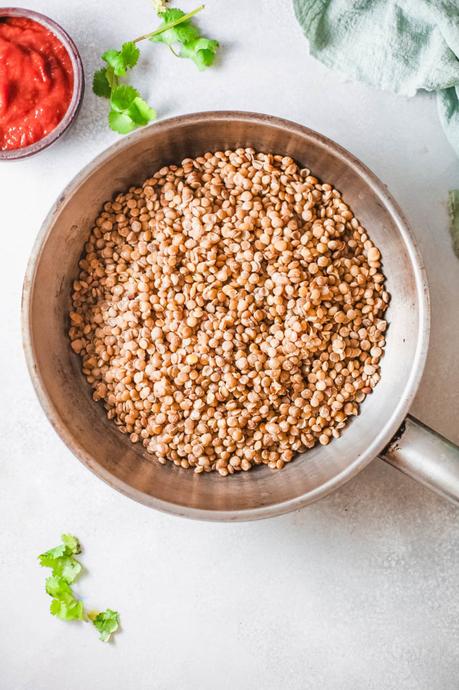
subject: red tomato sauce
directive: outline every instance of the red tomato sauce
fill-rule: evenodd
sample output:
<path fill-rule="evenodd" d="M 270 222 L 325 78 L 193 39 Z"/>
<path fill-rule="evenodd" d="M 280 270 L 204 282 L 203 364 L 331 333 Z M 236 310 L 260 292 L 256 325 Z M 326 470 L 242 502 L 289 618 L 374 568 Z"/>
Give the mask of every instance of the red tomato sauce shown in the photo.
<path fill-rule="evenodd" d="M 18 149 L 39 141 L 53 130 L 62 119 L 71 101 L 73 89 L 73 69 L 69 54 L 59 39 L 51 32 L 39 23 L 27 18 L 0 17 L 0 150 Z"/>

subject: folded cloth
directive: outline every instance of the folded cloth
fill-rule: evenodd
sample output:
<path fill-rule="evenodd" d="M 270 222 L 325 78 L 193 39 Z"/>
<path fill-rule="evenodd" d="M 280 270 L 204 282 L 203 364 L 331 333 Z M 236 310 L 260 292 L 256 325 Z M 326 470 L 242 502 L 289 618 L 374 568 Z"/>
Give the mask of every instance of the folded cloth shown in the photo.
<path fill-rule="evenodd" d="M 293 0 L 296 16 L 309 42 L 311 54 L 329 67 L 350 78 L 403 95 L 412 96 L 419 90 L 436 91 L 439 116 L 447 137 L 459 156 L 459 0 Z"/>

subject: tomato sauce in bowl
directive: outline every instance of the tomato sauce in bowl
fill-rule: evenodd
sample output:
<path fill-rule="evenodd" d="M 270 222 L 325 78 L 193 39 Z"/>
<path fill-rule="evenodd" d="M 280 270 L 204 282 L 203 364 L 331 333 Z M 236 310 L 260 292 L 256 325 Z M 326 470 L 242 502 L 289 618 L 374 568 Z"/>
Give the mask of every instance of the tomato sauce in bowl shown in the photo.
<path fill-rule="evenodd" d="M 20 158 L 40 150 L 59 137 L 72 121 L 78 109 L 83 89 L 83 74 L 78 53 L 72 41 L 57 24 L 37 13 L 18 9 L 0 10 L 0 158 Z"/>

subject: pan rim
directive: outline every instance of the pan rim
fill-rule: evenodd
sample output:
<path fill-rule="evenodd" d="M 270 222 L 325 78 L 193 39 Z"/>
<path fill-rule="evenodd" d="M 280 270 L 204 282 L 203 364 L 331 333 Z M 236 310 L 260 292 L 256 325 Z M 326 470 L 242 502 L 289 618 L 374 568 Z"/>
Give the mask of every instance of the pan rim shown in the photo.
<path fill-rule="evenodd" d="M 132 499 L 166 513 L 202 520 L 217 521 L 245 521 L 276 516 L 301 508 L 326 496 L 358 474 L 390 442 L 408 412 L 418 389 L 424 369 L 427 355 L 430 326 L 430 302 L 426 271 L 416 240 L 404 215 L 384 183 L 364 164 L 350 152 L 329 138 L 307 127 L 286 119 L 254 112 L 224 110 L 220 111 L 205 111 L 169 118 L 133 133 L 108 147 L 80 170 L 66 186 L 48 213 L 34 242 L 24 278 L 21 311 L 23 345 L 28 370 L 40 404 L 51 424 L 69 449 L 85 466 L 113 488 Z M 156 498 L 139 490 L 108 472 L 80 447 L 78 441 L 63 422 L 59 412 L 49 397 L 44 383 L 36 365 L 35 351 L 31 313 L 34 289 L 34 280 L 43 250 L 56 218 L 67 201 L 96 168 L 146 136 L 146 131 L 153 127 L 160 132 L 183 125 L 210 120 L 215 121 L 234 121 L 263 124 L 312 139 L 323 148 L 330 150 L 366 182 L 385 206 L 395 223 L 409 255 L 415 280 L 419 322 L 416 349 L 409 375 L 405 384 L 403 394 L 391 415 L 370 445 L 343 470 L 318 487 L 300 496 L 269 505 L 233 510 L 209 510 L 185 506 Z"/>

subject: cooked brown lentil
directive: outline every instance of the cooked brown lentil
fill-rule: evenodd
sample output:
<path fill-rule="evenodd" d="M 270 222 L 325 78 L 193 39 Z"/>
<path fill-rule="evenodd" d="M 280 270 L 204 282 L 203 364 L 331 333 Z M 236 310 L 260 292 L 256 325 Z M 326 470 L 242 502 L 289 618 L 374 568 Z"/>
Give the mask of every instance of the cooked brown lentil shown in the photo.
<path fill-rule="evenodd" d="M 224 476 L 261 464 L 280 469 L 300 452 L 338 437 L 350 416 L 359 414 L 359 406 L 380 380 L 379 362 L 384 350 L 386 323 L 383 317 L 389 300 L 378 251 L 338 191 L 301 168 L 291 158 L 243 149 L 214 152 L 160 169 L 140 187 L 133 187 L 105 204 L 91 231 L 73 288 L 70 336 L 72 349 L 81 356 L 84 375 L 93 389 L 93 400 L 103 400 L 108 416 L 134 443 L 139 442 L 163 464 L 169 461 L 199 473 L 215 470 Z"/>

